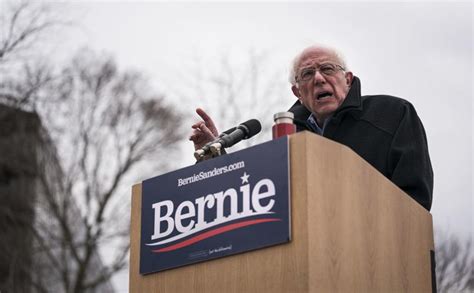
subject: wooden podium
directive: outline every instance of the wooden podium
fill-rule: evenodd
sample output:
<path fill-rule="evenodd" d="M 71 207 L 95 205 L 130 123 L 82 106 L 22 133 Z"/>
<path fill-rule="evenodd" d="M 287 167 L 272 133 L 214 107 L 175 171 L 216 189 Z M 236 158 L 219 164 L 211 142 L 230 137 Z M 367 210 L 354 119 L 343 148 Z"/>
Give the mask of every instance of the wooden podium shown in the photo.
<path fill-rule="evenodd" d="M 432 219 L 431 214 L 347 147 L 308 132 L 303 132 L 290 136 L 290 146 L 292 241 L 289 243 L 147 275 L 139 275 L 140 236 L 141 184 L 133 185 L 131 220 L 130 284 L 130 292 L 354 292 L 432 292 L 432 267 L 430 251 L 434 250 Z"/>

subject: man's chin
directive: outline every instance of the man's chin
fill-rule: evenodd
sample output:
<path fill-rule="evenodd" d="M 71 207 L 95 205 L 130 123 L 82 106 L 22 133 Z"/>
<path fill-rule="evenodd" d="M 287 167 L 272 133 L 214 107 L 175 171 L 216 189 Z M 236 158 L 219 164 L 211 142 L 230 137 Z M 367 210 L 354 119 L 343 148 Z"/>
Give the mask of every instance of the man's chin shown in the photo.
<path fill-rule="evenodd" d="M 336 111 L 338 107 L 339 106 L 331 104 L 329 105 L 324 105 L 322 108 L 319 104 L 319 107 L 313 107 L 313 108 L 312 112 L 316 114 L 318 118 L 319 117 L 325 117 L 330 115 Z"/>

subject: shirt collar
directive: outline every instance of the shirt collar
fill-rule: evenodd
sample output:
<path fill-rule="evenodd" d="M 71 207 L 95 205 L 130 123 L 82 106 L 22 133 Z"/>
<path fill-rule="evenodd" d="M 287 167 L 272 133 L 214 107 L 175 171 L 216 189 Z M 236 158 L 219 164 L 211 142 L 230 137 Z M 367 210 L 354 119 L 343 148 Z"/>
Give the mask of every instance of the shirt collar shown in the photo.
<path fill-rule="evenodd" d="M 328 123 L 332 116 L 331 116 L 324 120 L 322 127 L 319 126 L 316 119 L 312 113 L 308 118 L 306 122 L 307 122 L 308 127 L 316 133 L 320 135 L 323 135 L 325 129 Z"/>

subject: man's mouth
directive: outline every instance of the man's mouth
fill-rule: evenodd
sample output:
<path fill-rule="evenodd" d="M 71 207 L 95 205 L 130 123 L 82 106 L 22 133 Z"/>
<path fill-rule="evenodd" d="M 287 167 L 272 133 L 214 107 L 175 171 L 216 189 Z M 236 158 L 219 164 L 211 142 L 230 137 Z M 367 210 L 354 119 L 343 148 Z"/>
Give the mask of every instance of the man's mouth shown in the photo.
<path fill-rule="evenodd" d="M 318 94 L 316 98 L 318 100 L 322 100 L 327 98 L 332 97 L 332 93 L 330 92 L 322 92 Z"/>

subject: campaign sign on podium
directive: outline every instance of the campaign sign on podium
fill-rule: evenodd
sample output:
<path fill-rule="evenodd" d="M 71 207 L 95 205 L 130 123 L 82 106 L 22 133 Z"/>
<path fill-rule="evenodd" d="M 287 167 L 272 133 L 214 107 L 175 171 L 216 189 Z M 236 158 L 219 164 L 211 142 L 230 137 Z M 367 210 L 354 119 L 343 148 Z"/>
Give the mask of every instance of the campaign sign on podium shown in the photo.
<path fill-rule="evenodd" d="M 289 200 L 289 164 L 288 139 L 287 136 L 240 151 L 202 162 L 195 165 L 143 181 L 141 228 L 140 273 L 145 274 L 252 250 L 290 241 Z"/>

